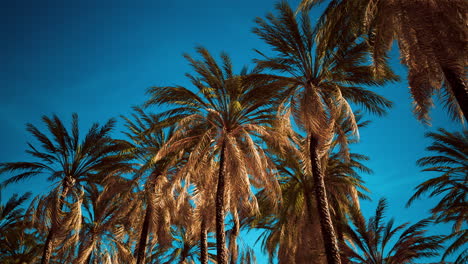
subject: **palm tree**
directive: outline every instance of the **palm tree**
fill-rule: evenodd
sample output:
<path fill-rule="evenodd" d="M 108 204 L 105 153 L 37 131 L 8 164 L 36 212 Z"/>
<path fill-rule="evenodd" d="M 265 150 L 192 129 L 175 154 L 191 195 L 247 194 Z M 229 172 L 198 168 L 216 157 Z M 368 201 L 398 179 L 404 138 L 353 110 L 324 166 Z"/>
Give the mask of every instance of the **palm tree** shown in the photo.
<path fill-rule="evenodd" d="M 83 193 L 82 189 L 77 189 L 73 188 L 68 192 L 66 200 L 60 201 L 60 195 L 62 190 L 61 186 L 57 186 L 47 194 L 35 197 L 29 206 L 28 213 L 31 217 L 31 225 L 40 237 L 49 237 L 51 226 L 54 226 L 54 240 L 51 246 L 54 250 L 54 256 L 49 260 L 53 263 L 70 263 L 74 260 L 75 251 L 73 250 L 79 241 L 79 234 L 82 227 L 82 215 Z"/>
<path fill-rule="evenodd" d="M 4 234 L 7 230 L 17 225 L 22 223 L 24 216 L 24 209 L 20 207 L 26 201 L 30 198 L 31 194 L 32 193 L 28 192 L 20 196 L 18 194 L 14 194 L 5 204 L 0 204 L 0 234 Z M 0 194 L 0 203 L 1 201 L 1 192 Z"/>
<path fill-rule="evenodd" d="M 27 220 L 28 216 L 21 207 L 30 197 L 32 193 L 28 192 L 23 195 L 14 194 L 5 204 L 0 204 L 0 259 L 2 259 L 2 263 L 8 264 L 21 263 L 31 263 L 37 260 L 40 253 L 40 239 L 33 231 L 27 230 L 30 224 Z"/>
<path fill-rule="evenodd" d="M 209 238 L 209 234 L 215 226 L 215 194 L 213 191 L 216 187 L 216 179 L 219 165 L 213 160 L 209 156 L 205 156 L 196 168 L 192 168 L 191 172 L 196 176 L 192 178 L 193 190 L 192 200 L 194 201 L 195 207 L 195 219 L 198 219 L 199 224 L 200 260 L 200 264 L 208 264 L 209 255 L 208 250 Z"/>
<path fill-rule="evenodd" d="M 394 218 L 385 224 L 383 220 L 386 207 L 386 199 L 381 199 L 378 204 L 375 215 L 366 222 L 361 212 L 357 209 L 353 210 L 350 219 L 353 226 L 349 226 L 345 231 L 349 242 L 354 246 L 345 246 L 344 253 L 350 259 L 350 263 L 362 264 L 366 263 L 381 264 L 411 264 L 415 260 L 422 257 L 431 257 L 439 255 L 438 251 L 443 248 L 441 244 L 443 240 L 443 236 L 427 236 L 425 228 L 432 222 L 429 220 L 422 220 L 408 227 L 408 223 L 394 227 Z M 394 236 L 399 232 L 401 232 L 399 237 Z"/>
<path fill-rule="evenodd" d="M 78 251 L 78 255 L 73 262 L 75 264 L 84 264 L 89 263 L 93 255 L 97 256 L 100 250 L 100 245 L 110 248 L 113 244 L 120 243 L 119 238 L 122 234 L 124 230 L 126 231 L 130 229 L 132 225 L 126 225 L 126 221 L 131 222 L 137 221 L 132 218 L 132 212 L 137 206 L 136 201 L 132 200 L 131 191 L 133 182 L 117 176 L 113 175 L 104 180 L 102 186 L 92 183 L 85 186 L 86 194 L 84 205 L 86 212 L 84 219 L 84 226 L 81 231 L 80 240 L 80 246 Z M 130 253 L 121 262 L 128 262 L 133 259 Z M 125 256 L 125 252 L 120 254 Z"/>
<path fill-rule="evenodd" d="M 136 264 L 140 264 L 145 263 L 147 244 L 150 234 L 159 230 L 169 230 L 168 226 L 170 222 L 158 221 L 155 217 L 159 210 L 171 210 L 171 208 L 163 208 L 160 204 L 165 202 L 160 200 L 165 196 L 158 196 L 156 189 L 162 189 L 161 179 L 164 175 L 173 174 L 181 164 L 183 152 L 179 155 L 168 155 L 155 163 L 151 160 L 157 153 L 167 142 L 174 132 L 173 127 L 166 131 L 159 126 L 160 122 L 157 115 L 145 113 L 141 108 L 135 107 L 132 115 L 133 119 L 123 117 L 126 123 L 127 132 L 123 132 L 134 142 L 127 151 L 130 151 L 134 157 L 142 163 L 138 172 L 139 179 L 146 175 L 144 186 L 144 193 L 142 196 L 145 205 L 144 220 L 142 225 L 137 247 L 135 249 Z M 159 231 L 159 236 L 169 236 L 168 231 L 166 235 Z M 160 227 L 166 225 L 165 229 Z"/>
<path fill-rule="evenodd" d="M 273 193 L 278 189 L 276 181 L 272 175 L 272 164 L 268 161 L 259 144 L 254 141 L 253 136 L 269 136 L 268 127 L 274 118 L 274 110 L 276 90 L 269 88 L 276 83 L 268 81 L 249 83 L 243 83 L 243 76 L 245 71 L 238 76 L 233 73 L 231 61 L 225 53 L 220 56 L 223 64 L 219 65 L 206 49 L 200 47 L 196 49 L 204 60 L 196 60 L 189 56 L 185 55 L 198 76 L 187 75 L 195 87 L 196 93 L 182 86 L 170 87 L 155 87 L 150 89 L 151 98 L 146 105 L 168 105 L 173 108 L 160 114 L 165 117 L 164 123 L 173 124 L 177 122 L 176 132 L 166 145 L 155 158 L 155 161 L 169 153 L 184 148 L 191 148 L 186 167 L 194 169 L 203 156 L 209 156 L 219 161 L 215 202 L 216 212 L 216 225 L 217 259 L 219 264 L 226 264 L 228 258 L 225 242 L 224 222 L 226 206 L 224 202 L 233 199 L 255 202 L 251 189 L 251 185 L 268 189 Z"/>
<path fill-rule="evenodd" d="M 436 222 L 453 223 L 453 233 L 449 238 L 455 238 L 451 245 L 447 248 L 443 258 L 444 259 L 449 255 L 455 253 L 458 249 L 462 249 L 462 251 L 454 263 L 466 263 L 468 260 L 468 249 L 463 250 L 463 246 L 468 242 L 468 230 L 464 227 L 468 222 L 467 214 L 468 210 L 466 198 L 468 191 L 467 185 L 468 181 L 468 130 L 451 133 L 442 128 L 435 132 L 430 132 L 425 135 L 434 141 L 427 149 L 435 155 L 424 157 L 418 160 L 418 165 L 424 168 L 423 171 L 434 172 L 440 175 L 433 177 L 418 185 L 415 193 L 410 199 L 407 205 L 409 206 L 412 202 L 428 192 L 428 197 L 440 197 L 440 201 L 430 210 Z"/>
<path fill-rule="evenodd" d="M 263 246 L 272 260 L 276 253 L 279 263 L 302 263 L 306 262 L 317 263 L 327 263 L 324 245 L 322 237 L 318 235 L 321 231 L 317 208 L 313 193 L 308 193 L 310 183 L 309 179 L 310 169 L 305 171 L 307 160 L 302 160 L 301 157 L 306 157 L 307 141 L 302 138 L 299 151 L 294 153 L 287 152 L 277 162 L 280 173 L 280 179 L 283 201 L 278 212 L 273 211 L 270 203 L 260 197 L 263 219 L 255 226 L 266 230 L 263 234 Z M 350 207 L 359 205 L 359 198 L 368 199 L 364 193 L 367 189 L 363 185 L 357 171 L 371 173 L 370 169 L 360 163 L 368 158 L 355 153 L 348 153 L 349 159 L 345 162 L 339 149 L 331 148 L 335 150 L 323 161 L 326 165 L 324 173 L 328 199 L 332 207 L 332 217 L 334 225 L 338 231 L 338 239 L 340 243 L 344 242 L 341 223 L 349 211 Z M 337 142 L 336 138 L 333 143 Z"/>
<path fill-rule="evenodd" d="M 0 240 L 0 258 L 3 264 L 10 264 L 37 263 L 40 255 L 42 246 L 40 237 L 36 233 L 28 231 L 27 230 L 26 224 L 13 227 L 2 233 Z"/>
<path fill-rule="evenodd" d="M 411 1 L 391 0 L 355 0 L 351 1 L 331 0 L 320 21 L 324 38 L 337 38 L 333 35 L 339 30 L 343 35 L 354 34 L 362 34 L 368 38 L 377 72 L 379 72 L 386 59 L 386 54 L 391 49 L 394 38 L 398 41 L 403 65 L 409 66 L 408 79 L 415 105 L 415 112 L 420 120 L 427 121 L 429 109 L 433 106 L 432 97 L 434 92 L 444 88 L 443 95 L 449 110 L 454 118 L 468 119 L 468 90 L 466 76 L 468 57 L 466 52 L 468 32 L 466 25 L 468 10 L 468 3 L 463 0 L 415 0 Z M 317 4 L 324 2 L 323 0 L 302 0 L 299 9 L 306 10 Z"/>
<path fill-rule="evenodd" d="M 254 79 L 280 80 L 287 83 L 289 88 L 284 99 L 284 109 L 292 114 L 297 125 L 307 133 L 309 145 L 308 149 L 312 174 L 315 196 L 319 212 L 322 233 L 329 263 L 340 263 L 340 257 L 335 233 L 332 224 L 324 181 L 323 167 L 320 160 L 323 154 L 327 152 L 326 147 L 336 129 L 335 120 L 345 112 L 354 132 L 358 131 L 350 102 L 363 107 L 373 113 L 382 115 L 391 104 L 388 100 L 360 86 L 363 85 L 383 85 L 386 81 L 397 79 L 388 68 L 381 79 L 374 79 L 370 66 L 362 65 L 366 57 L 367 49 L 365 43 L 359 42 L 358 38 L 342 40 L 332 47 L 322 42 L 315 43 L 316 31 L 312 26 L 307 12 L 301 13 L 301 17 L 296 18 L 293 11 L 286 2 L 280 2 L 276 8 L 280 16 L 269 14 L 266 19 L 256 18 L 257 27 L 252 31 L 271 46 L 274 52 L 274 57 L 270 57 L 259 52 L 264 58 L 256 61 L 260 68 L 284 74 L 280 76 L 271 74 L 257 74 L 250 77 Z"/>
<path fill-rule="evenodd" d="M 54 182 L 57 186 L 54 191 L 56 198 L 49 204 L 57 208 L 53 210 L 52 215 L 56 217 L 61 214 L 67 198 L 75 190 L 79 190 L 81 185 L 88 182 L 97 181 L 112 172 L 130 169 L 117 154 L 124 148 L 119 143 L 111 139 L 109 135 L 115 123 L 111 118 L 103 127 L 96 123 L 90 129 L 81 143 L 80 141 L 78 123 L 78 116 L 74 113 L 72 117 L 71 134 L 65 127 L 60 119 L 55 115 L 51 118 L 43 115 L 43 120 L 51 137 L 49 137 L 32 124 L 27 124 L 27 129 L 40 144 L 38 147 L 28 143 L 29 148 L 26 152 L 32 156 L 36 161 L 10 162 L 0 164 L 0 174 L 7 173 L 15 173 L 8 180 L 4 181 L 3 185 L 24 180 L 37 175 L 46 175 L 48 181 Z M 57 231 L 60 228 L 55 218 L 49 228 L 42 255 L 41 264 L 48 264 L 53 252 L 53 245 Z"/>

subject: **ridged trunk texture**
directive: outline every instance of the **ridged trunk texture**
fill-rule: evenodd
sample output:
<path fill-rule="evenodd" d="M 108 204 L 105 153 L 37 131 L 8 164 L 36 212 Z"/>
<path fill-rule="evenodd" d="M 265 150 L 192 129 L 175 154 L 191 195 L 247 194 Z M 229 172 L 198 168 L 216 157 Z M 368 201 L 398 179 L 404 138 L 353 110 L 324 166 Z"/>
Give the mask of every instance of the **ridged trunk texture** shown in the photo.
<path fill-rule="evenodd" d="M 306 214 L 308 218 L 309 221 L 307 222 L 312 223 L 313 221 L 313 219 L 315 215 L 313 213 L 312 197 L 311 189 L 308 185 L 308 181 L 304 181 L 304 186 L 303 188 L 304 192 L 304 196 L 306 204 Z"/>
<path fill-rule="evenodd" d="M 201 223 L 200 232 L 200 260 L 201 264 L 208 264 L 208 254 L 207 250 L 208 250 L 207 238 L 207 234 L 206 223 L 205 219 L 202 219 Z"/>
<path fill-rule="evenodd" d="M 150 217 L 151 217 L 150 207 L 148 204 L 146 207 L 145 214 L 145 218 L 143 221 L 143 226 L 141 230 L 140 237 L 140 241 L 138 242 L 138 246 L 135 253 L 137 261 L 136 264 L 141 264 L 145 263 L 146 253 L 145 255 L 146 249 L 146 244 L 148 240 L 149 226 Z"/>
<path fill-rule="evenodd" d="M 225 144 L 223 141 L 220 156 L 220 163 L 219 168 L 217 188 L 215 205 L 216 209 L 216 235 L 217 257 L 217 264 L 227 264 L 227 251 L 225 243 L 225 233 L 224 226 L 225 214 L 224 210 L 225 182 L 225 178 L 226 174 L 225 169 Z"/>
<path fill-rule="evenodd" d="M 466 82 L 464 78 L 465 76 L 464 72 L 458 72 L 450 67 L 442 67 L 444 74 L 453 94 L 455 97 L 459 106 L 463 113 L 465 120 L 468 121 L 468 88 Z"/>
<path fill-rule="evenodd" d="M 49 231 L 49 233 L 45 242 L 43 253 L 41 261 L 41 264 L 49 264 L 52 252 L 52 248 L 54 237 L 55 231 L 54 227 L 50 227 L 52 228 Z"/>
<path fill-rule="evenodd" d="M 331 219 L 324 180 L 324 176 L 323 172 L 321 168 L 321 163 L 320 158 L 318 154 L 318 140 L 315 136 L 310 136 L 310 149 L 309 147 L 312 172 L 317 207 L 320 219 L 320 222 L 323 239 L 325 246 L 325 251 L 327 256 L 327 260 L 329 264 L 341 264 L 340 256 L 339 251 L 337 240 Z"/>
<path fill-rule="evenodd" d="M 313 202 L 313 191 L 310 185 L 310 182 L 305 181 L 304 184 L 304 196 L 306 203 L 306 213 L 307 219 L 305 228 L 309 228 L 311 232 L 302 232 L 303 236 L 302 240 L 307 241 L 308 243 L 307 248 L 303 249 L 308 252 L 302 252 L 302 255 L 305 255 L 310 262 L 310 264 L 327 264 L 327 261 L 325 252 L 325 248 L 317 209 Z M 313 236 L 310 235 L 313 234 Z"/>
<path fill-rule="evenodd" d="M 50 229 L 44 245 L 43 254 L 41 260 L 41 264 L 49 264 L 52 253 L 54 240 L 55 240 L 55 236 L 57 229 L 56 223 L 53 219 L 52 222 L 51 227 Z M 63 210 L 64 201 L 70 189 L 70 187 L 66 184 L 64 184 L 62 191 L 62 192 L 59 196 L 59 204 L 58 208 L 59 210 Z"/>
<path fill-rule="evenodd" d="M 145 215 L 140 236 L 139 242 L 134 254 L 135 258 L 137 259 L 136 264 L 144 264 L 146 257 L 146 250 L 148 239 L 149 233 L 149 229 L 150 221 L 152 217 L 152 208 L 150 202 L 150 196 L 146 194 L 147 200 L 147 205 L 145 211 Z M 153 171 L 149 177 L 151 177 L 147 183 L 147 188 L 149 188 L 150 192 L 154 192 L 156 187 L 156 181 L 159 175 L 160 175 L 158 171 Z"/>
<path fill-rule="evenodd" d="M 149 230 L 149 226 L 151 215 L 151 209 L 149 204 L 148 204 L 145 211 L 145 215 L 139 242 L 136 250 L 135 253 L 137 259 L 136 264 L 143 264 L 145 260 L 146 245 L 147 243 Z"/>

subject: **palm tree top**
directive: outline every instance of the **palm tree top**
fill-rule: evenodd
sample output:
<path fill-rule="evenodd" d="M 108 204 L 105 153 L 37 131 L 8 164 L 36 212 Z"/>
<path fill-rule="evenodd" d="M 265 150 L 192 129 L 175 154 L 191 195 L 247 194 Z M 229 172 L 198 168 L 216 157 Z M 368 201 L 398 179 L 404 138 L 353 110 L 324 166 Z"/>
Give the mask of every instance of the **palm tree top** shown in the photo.
<path fill-rule="evenodd" d="M 165 112 L 160 116 L 180 118 L 191 115 L 196 116 L 206 116 L 210 118 L 210 123 L 215 126 L 231 132 L 235 131 L 244 124 L 253 122 L 258 124 L 269 120 L 272 115 L 271 111 L 265 111 L 269 106 L 275 102 L 276 94 L 272 82 L 264 82 L 261 84 L 250 85 L 242 80 L 247 75 L 248 71 L 244 68 L 239 75 L 233 74 L 233 68 L 232 63 L 227 54 L 221 53 L 221 66 L 216 61 L 206 49 L 202 47 L 195 48 L 202 58 L 201 60 L 196 60 L 186 53 L 184 56 L 198 75 L 186 74 L 196 91 L 181 86 L 169 87 L 152 87 L 147 91 L 152 97 L 146 102 L 145 106 L 162 104 L 175 106 L 175 108 Z M 255 69 L 251 72 L 256 72 L 259 70 Z"/>
<path fill-rule="evenodd" d="M 111 119 L 102 126 L 95 122 L 86 134 L 82 140 L 80 137 L 78 123 L 78 114 L 72 114 L 71 130 L 68 130 L 60 119 L 55 114 L 51 117 L 43 116 L 41 120 L 45 123 L 48 134 L 42 132 L 35 126 L 31 124 L 27 124 L 27 131 L 37 140 L 39 144 L 28 143 L 29 148 L 25 151 L 33 157 L 36 161 L 30 162 L 9 162 L 0 164 L 0 174 L 9 173 L 13 173 L 17 174 L 2 182 L 4 186 L 16 182 L 24 180 L 36 175 L 47 173 L 49 177 L 46 180 L 53 181 L 59 180 L 66 184 L 74 185 L 76 183 L 85 180 L 89 180 L 117 170 L 127 171 L 131 169 L 129 165 L 122 161 L 118 153 L 126 147 L 110 137 L 110 133 L 115 125 L 115 120 Z"/>
<path fill-rule="evenodd" d="M 299 127 L 310 132 L 315 130 L 317 135 L 323 134 L 323 129 L 329 125 L 333 119 L 345 112 L 351 120 L 354 118 L 351 103 L 361 107 L 374 114 L 383 115 L 387 108 L 391 107 L 391 102 L 365 87 L 371 85 L 382 85 L 398 79 L 388 67 L 381 78 L 376 78 L 372 71 L 371 67 L 364 64 L 367 58 L 368 50 L 366 43 L 357 37 L 344 39 L 334 42 L 317 37 L 317 28 L 312 26 L 308 12 L 301 12 L 298 17 L 285 1 L 276 4 L 277 15 L 270 13 L 264 18 L 255 19 L 257 26 L 252 30 L 272 48 L 274 54 L 270 55 L 257 51 L 262 58 L 254 60 L 260 69 L 268 70 L 272 74 L 254 74 L 250 79 L 282 80 L 288 88 L 283 98 L 291 105 L 294 120 Z M 354 123 L 354 132 L 358 126 Z"/>
<path fill-rule="evenodd" d="M 367 222 L 358 208 L 353 210 L 350 219 L 353 226 L 349 226 L 346 230 L 346 235 L 349 241 L 353 246 L 345 245 L 344 254 L 354 263 L 397 264 L 407 264 L 414 263 L 414 260 L 424 257 L 434 257 L 439 255 L 439 251 L 443 248 L 442 243 L 445 237 L 441 236 L 430 236 L 426 234 L 426 227 L 433 221 L 426 219 L 422 220 L 410 226 L 408 222 L 398 226 L 394 226 L 394 218 L 385 223 L 384 220 L 387 203 L 385 199 L 380 199 L 374 215 Z"/>
<path fill-rule="evenodd" d="M 2 201 L 2 196 L 0 192 L 0 229 L 3 233 L 16 224 L 20 222 L 23 217 L 24 209 L 20 207 L 21 205 L 31 197 L 31 192 L 28 192 L 20 196 L 15 193 L 10 198 L 5 204 L 1 203 Z"/>

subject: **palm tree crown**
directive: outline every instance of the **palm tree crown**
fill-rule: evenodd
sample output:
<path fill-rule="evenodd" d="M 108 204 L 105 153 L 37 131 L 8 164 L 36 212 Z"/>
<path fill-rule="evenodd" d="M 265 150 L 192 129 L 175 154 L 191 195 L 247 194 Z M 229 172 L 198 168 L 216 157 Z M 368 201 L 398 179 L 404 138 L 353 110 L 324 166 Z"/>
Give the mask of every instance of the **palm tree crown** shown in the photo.
<path fill-rule="evenodd" d="M 435 155 L 424 157 L 418 160 L 418 164 L 424 168 L 423 171 L 432 172 L 440 174 L 425 181 L 417 186 L 415 194 L 409 200 L 408 205 L 428 192 L 429 197 L 440 197 L 440 201 L 431 209 L 432 214 L 437 222 L 453 223 L 453 232 L 450 238 L 455 238 L 444 254 L 444 258 L 460 249 L 468 242 L 468 230 L 465 228 L 468 223 L 468 211 L 467 198 L 468 190 L 467 186 L 468 180 L 468 131 L 450 133 L 444 129 L 439 129 L 438 132 L 430 132 L 425 135 L 434 141 L 427 149 Z M 463 249 L 456 260 L 456 263 L 466 263 L 468 260 L 468 249 Z"/>
<path fill-rule="evenodd" d="M 321 38 L 333 38 L 338 30 L 345 28 L 341 33 L 348 36 L 361 35 L 368 40 L 378 75 L 384 70 L 388 52 L 392 46 L 393 40 L 398 40 L 402 63 L 408 66 L 408 79 L 414 103 L 414 111 L 419 119 L 428 122 L 429 118 L 429 110 L 433 104 L 432 96 L 436 92 L 441 92 L 447 107 L 453 118 L 462 120 L 468 118 L 468 90 L 466 76 L 466 69 L 468 61 L 467 50 L 468 29 L 466 25 L 468 10 L 468 2 L 463 0 L 414 0 L 410 1 L 392 0 L 355 0 L 351 1 L 335 0 L 330 0 L 327 8 L 319 22 L 321 29 Z M 301 0 L 300 10 L 307 10 L 324 0 Z"/>
<path fill-rule="evenodd" d="M 225 54 L 221 55 L 222 64 L 218 65 L 215 60 L 205 48 L 197 48 L 198 53 L 202 56 L 203 60 L 196 60 L 189 56 L 185 55 L 198 76 L 187 74 L 197 92 L 181 86 L 171 87 L 155 87 L 150 89 L 151 98 L 146 105 L 168 104 L 174 108 L 161 113 L 165 122 L 169 124 L 177 123 L 176 130 L 173 136 L 154 159 L 157 160 L 174 151 L 190 147 L 190 154 L 185 168 L 196 168 L 198 162 L 203 161 L 205 156 L 210 156 L 219 161 L 219 171 L 217 180 L 216 209 L 218 263 L 226 263 L 227 257 L 225 248 L 224 217 L 225 208 L 234 208 L 241 203 L 255 211 L 256 205 L 254 196 L 251 190 L 251 185 L 269 190 L 270 193 L 276 193 L 278 189 L 276 181 L 271 175 L 273 171 L 272 164 L 266 157 L 259 144 L 255 142 L 254 136 L 262 137 L 271 136 L 268 129 L 275 117 L 275 105 L 277 101 L 277 89 L 272 89 L 277 83 L 269 81 L 244 82 L 245 69 L 239 76 L 233 73 L 230 58 Z M 225 202 L 225 196 L 227 201 L 238 201 L 226 207 Z M 194 175 L 200 177 L 204 175 Z"/>
<path fill-rule="evenodd" d="M 53 245 L 58 227 L 57 217 L 61 214 L 68 195 L 75 194 L 75 190 L 79 190 L 81 185 L 88 182 L 98 182 L 113 172 L 120 171 L 127 171 L 132 168 L 118 155 L 124 146 L 111 138 L 109 135 L 116 121 L 111 120 L 101 127 L 96 123 L 90 129 L 82 141 L 80 142 L 78 123 L 78 116 L 73 113 L 70 133 L 56 115 L 51 118 L 46 116 L 42 118 L 51 136 L 49 137 L 32 124 L 27 124 L 27 129 L 39 143 L 38 147 L 28 142 L 29 149 L 25 151 L 38 161 L 32 162 L 9 162 L 0 164 L 0 174 L 7 173 L 15 174 L 2 183 L 6 185 L 38 175 L 46 175 L 48 181 L 53 181 L 57 186 L 47 200 L 50 202 L 43 202 L 55 208 L 51 212 L 54 219 L 49 229 L 41 263 L 48 264 L 53 250 Z"/>
<path fill-rule="evenodd" d="M 394 227 L 394 220 L 392 219 L 385 224 L 383 220 L 386 207 L 386 200 L 381 198 L 376 209 L 375 215 L 366 222 L 360 211 L 356 209 L 351 214 L 351 220 L 353 227 L 349 226 L 346 230 L 346 235 L 352 246 L 345 245 L 344 254 L 350 259 L 351 263 L 362 264 L 366 263 L 381 264 L 408 264 L 421 257 L 431 257 L 439 255 L 438 251 L 444 247 L 440 244 L 443 240 L 443 236 L 427 236 L 425 228 L 430 224 L 431 220 L 422 220 L 415 224 L 408 227 L 408 223 Z M 401 232 L 399 237 L 394 236 L 399 232 Z"/>

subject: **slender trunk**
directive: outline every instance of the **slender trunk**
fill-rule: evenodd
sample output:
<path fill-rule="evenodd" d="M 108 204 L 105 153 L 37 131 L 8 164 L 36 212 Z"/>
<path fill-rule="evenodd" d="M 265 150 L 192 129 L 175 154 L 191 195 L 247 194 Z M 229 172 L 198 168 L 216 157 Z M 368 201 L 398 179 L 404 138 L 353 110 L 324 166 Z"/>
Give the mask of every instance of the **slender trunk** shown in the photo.
<path fill-rule="evenodd" d="M 55 230 L 54 227 L 50 227 L 52 228 L 50 229 L 44 246 L 43 253 L 41 261 L 41 264 L 48 264 L 50 260 L 52 252 L 52 248 L 53 244 Z"/>
<path fill-rule="evenodd" d="M 149 223 L 151 218 L 151 214 L 150 210 L 151 210 L 149 203 L 146 208 L 146 210 L 142 229 L 138 246 L 136 250 L 136 256 L 137 260 L 136 264 L 143 264 L 145 260 L 146 244 L 147 244 L 149 229 Z"/>
<path fill-rule="evenodd" d="M 322 173 L 320 158 L 318 154 L 318 140 L 315 136 L 310 136 L 310 149 L 309 147 L 313 180 L 314 184 L 315 194 L 320 220 L 322 234 L 325 246 L 326 256 L 327 254 L 327 260 L 329 264 L 341 264 L 339 250 L 335 233 L 333 226 L 329 209 L 325 185 L 323 171 Z"/>
<path fill-rule="evenodd" d="M 218 179 L 216 197 L 215 205 L 216 209 L 216 233 L 217 255 L 217 264 L 227 264 L 227 252 L 225 244 L 225 235 L 224 224 L 225 216 L 224 207 L 225 185 L 225 143 L 223 141 L 220 156 L 220 161 Z"/>
<path fill-rule="evenodd" d="M 151 196 L 147 195 L 147 207 L 146 207 L 144 220 L 142 228 L 140 235 L 140 239 L 137 247 L 135 251 L 135 256 L 137 259 L 136 264 L 142 264 L 145 262 L 146 256 L 146 250 L 149 233 L 149 229 L 150 221 L 152 217 L 152 209 L 150 203 Z M 159 174 L 154 172 L 150 175 L 151 179 L 148 183 L 148 187 L 150 192 L 154 192 L 155 190 L 156 184 L 156 180 Z"/>
<path fill-rule="evenodd" d="M 302 239 L 304 240 L 308 239 L 307 248 L 303 249 L 310 251 L 305 255 L 310 258 L 311 264 L 325 264 L 327 263 L 325 246 L 323 240 L 319 218 L 317 208 L 313 206 L 312 195 L 313 191 L 311 185 L 310 187 L 310 182 L 305 181 L 303 189 L 304 191 L 304 197 L 306 204 L 306 215 L 308 218 L 307 222 L 311 230 L 306 236 L 310 236 L 310 232 L 315 235 L 312 237 L 307 237 Z"/>
<path fill-rule="evenodd" d="M 306 204 L 306 213 L 310 223 L 312 223 L 314 218 L 311 193 L 311 189 L 308 185 L 308 181 L 304 181 L 303 185 L 304 197 Z"/>
<path fill-rule="evenodd" d="M 205 219 L 202 219 L 201 223 L 200 232 L 200 260 L 201 264 L 208 264 L 208 257 L 207 246 L 208 248 L 207 239 L 207 234 L 206 223 Z"/>
<path fill-rule="evenodd" d="M 41 260 L 41 264 L 49 264 L 53 249 L 53 246 L 57 229 L 57 225 L 56 221 L 52 218 L 52 224 L 45 242 L 42 256 Z M 63 210 L 64 202 L 65 198 L 70 190 L 70 186 L 68 184 L 64 184 L 62 191 L 62 192 L 59 196 L 59 206 L 55 209 L 53 210 Z M 57 211 L 52 214 L 57 214 L 58 212 Z"/>
<path fill-rule="evenodd" d="M 456 99 L 457 102 L 463 114 L 466 121 L 468 121 L 468 88 L 466 83 L 464 79 L 464 72 L 458 73 L 457 70 L 450 67 L 444 66 L 446 67 L 442 67 L 443 72 L 451 90 Z"/>

